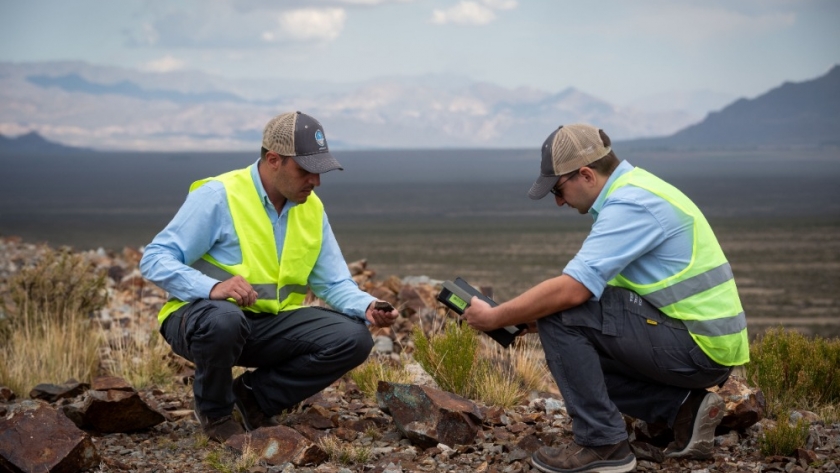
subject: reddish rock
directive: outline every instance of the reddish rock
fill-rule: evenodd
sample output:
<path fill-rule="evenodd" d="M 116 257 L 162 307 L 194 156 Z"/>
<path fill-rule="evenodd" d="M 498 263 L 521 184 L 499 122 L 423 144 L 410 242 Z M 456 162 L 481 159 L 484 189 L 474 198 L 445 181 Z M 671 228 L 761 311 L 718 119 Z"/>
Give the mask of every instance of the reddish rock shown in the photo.
<path fill-rule="evenodd" d="M 485 423 L 492 425 L 503 425 L 502 417 L 505 413 L 503 408 L 496 406 L 492 406 L 484 411 L 485 419 Z"/>
<path fill-rule="evenodd" d="M 325 438 L 330 436 L 330 433 L 323 430 L 315 429 L 305 424 L 300 424 L 292 426 L 292 428 L 297 431 L 305 437 L 312 442 L 317 444 Z"/>
<path fill-rule="evenodd" d="M 381 409 L 392 416 L 398 428 L 412 443 L 423 448 L 433 447 L 440 443 L 450 446 L 472 444 L 483 418 L 475 403 L 460 396 L 425 386 L 391 383 L 380 381 L 378 385 L 377 398 Z"/>
<path fill-rule="evenodd" d="M 15 393 L 9 388 L 5 386 L 0 386 L 0 401 L 5 402 L 13 401 L 16 397 Z"/>
<path fill-rule="evenodd" d="M 348 269 L 350 272 L 351 276 L 356 276 L 362 274 L 365 270 L 367 266 L 367 261 L 364 259 L 356 261 L 347 264 Z"/>
<path fill-rule="evenodd" d="M 395 294 L 399 293 L 403 285 L 402 280 L 398 277 L 393 275 L 388 277 L 385 281 L 382 282 L 381 286 L 385 288 L 392 293 Z"/>
<path fill-rule="evenodd" d="M 0 471 L 19 472 L 36 472 L 70 473 L 95 468 L 100 462 L 99 455 L 88 434 L 78 428 L 60 412 L 47 405 L 26 403 L 16 406 L 17 410 L 6 418 L 0 418 Z"/>
<path fill-rule="evenodd" d="M 105 433 L 122 432 L 129 432 L 151 427 L 165 421 L 165 417 L 143 401 L 137 392 L 128 392 L 119 390 L 99 391 L 90 390 L 81 410 L 81 415 L 83 426 Z"/>
<path fill-rule="evenodd" d="M 313 405 L 308 408 L 304 413 L 290 415 L 287 419 L 287 423 L 295 425 L 304 424 L 316 429 L 321 429 L 321 430 L 334 428 L 338 425 L 331 417 L 331 413 L 321 406 Z"/>
<path fill-rule="evenodd" d="M 91 384 L 91 389 L 97 391 L 119 390 L 122 391 L 133 392 L 134 388 L 123 378 L 110 376 L 99 376 L 101 377 L 94 378 Z"/>
<path fill-rule="evenodd" d="M 517 442 L 516 446 L 524 450 L 533 453 L 541 447 L 546 445 L 540 438 L 533 434 L 531 434 L 523 437 Z"/>
<path fill-rule="evenodd" d="M 272 427 L 260 428 L 243 435 L 236 435 L 227 440 L 225 445 L 241 453 L 247 448 L 256 453 L 260 460 L 272 465 L 280 465 L 290 462 L 296 466 L 319 464 L 327 459 L 327 454 L 318 446 L 293 429 L 285 426 L 276 426 Z"/>
<path fill-rule="evenodd" d="M 69 380 L 61 385 L 45 383 L 36 385 L 29 393 L 30 398 L 35 399 L 40 399 L 51 403 L 63 399 L 76 397 L 84 392 L 88 388 L 87 384 L 78 382 L 74 380 Z"/>
<path fill-rule="evenodd" d="M 713 388 L 709 391 L 716 391 L 724 401 L 726 406 L 725 414 L 718 429 L 719 431 L 734 430 L 743 430 L 753 425 L 763 418 L 766 410 L 766 401 L 760 389 L 750 387 L 743 378 L 736 376 L 731 376 L 721 388 Z"/>
<path fill-rule="evenodd" d="M 346 425 L 345 426 L 359 432 L 365 432 L 372 428 L 379 430 L 387 427 L 389 420 L 382 417 L 371 417 L 357 420 L 351 422 Z"/>

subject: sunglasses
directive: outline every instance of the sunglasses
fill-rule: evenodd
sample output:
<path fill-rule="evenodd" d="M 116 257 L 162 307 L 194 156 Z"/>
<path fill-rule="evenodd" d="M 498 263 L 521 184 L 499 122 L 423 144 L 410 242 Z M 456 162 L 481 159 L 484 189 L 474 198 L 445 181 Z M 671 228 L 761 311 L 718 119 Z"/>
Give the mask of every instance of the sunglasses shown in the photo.
<path fill-rule="evenodd" d="M 562 198 L 562 186 L 577 175 L 580 170 L 578 169 L 570 174 L 569 177 L 555 185 L 550 191 L 554 196 Z"/>

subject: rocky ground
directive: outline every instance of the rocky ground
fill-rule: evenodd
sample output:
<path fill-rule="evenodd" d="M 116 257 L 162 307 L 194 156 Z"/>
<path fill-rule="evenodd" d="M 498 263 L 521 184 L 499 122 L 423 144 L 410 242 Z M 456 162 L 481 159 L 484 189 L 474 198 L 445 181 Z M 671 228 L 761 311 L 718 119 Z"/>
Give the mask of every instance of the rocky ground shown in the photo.
<path fill-rule="evenodd" d="M 165 421 L 137 432 L 105 434 L 87 431 L 101 461 L 91 472 L 195 472 L 218 471 L 279 472 L 471 472 L 535 472 L 529 461 L 531 453 L 542 445 L 561 445 L 571 442 L 570 422 L 559 394 L 535 391 L 517 407 L 506 409 L 476 404 L 482 418 L 473 443 L 466 445 L 421 447 L 408 440 L 377 400 L 363 395 L 353 382 L 345 378 L 302 404 L 298 410 L 283 417 L 282 421 L 316 445 L 326 437 L 334 440 L 331 459 L 310 465 L 288 462 L 277 464 L 259 463 L 247 465 L 241 451 L 206 441 L 192 415 L 192 397 L 189 385 L 189 365 L 180 376 L 187 383 L 174 383 L 166 389 L 146 389 L 140 394 L 165 415 Z M 763 431 L 775 423 L 765 418 L 746 428 L 718 432 L 713 459 L 703 461 L 662 459 L 659 447 L 668 439 L 634 423 L 627 423 L 639 459 L 636 471 L 693 472 L 840 472 L 840 423 L 828 424 L 809 412 L 795 413 L 810 421 L 808 444 L 790 457 L 765 457 L 758 450 Z M 166 296 L 160 290 L 144 282 L 137 271 L 140 252 L 129 248 L 117 255 L 101 251 L 84 254 L 93 264 L 108 271 L 109 306 L 97 316 L 104 325 L 117 325 L 127 331 L 144 331 L 154 336 L 156 311 Z M 362 261 L 349 265 L 361 287 L 399 307 L 404 316 L 391 330 L 379 330 L 375 333 L 381 356 L 395 356 L 411 344 L 407 341 L 409 330 L 423 319 L 428 323 L 442 311 L 434 301 L 434 281 L 393 277 L 378 281 Z M 47 251 L 47 247 L 25 243 L 13 238 L 0 239 L 0 295 L 9 276 Z M 15 399 L 7 392 L 0 404 L 0 414 L 11 417 L 28 393 L 19 393 Z M 57 409 L 77 401 L 83 394 L 50 403 Z M 43 380 L 54 383 L 64 380 Z M 5 471 L 1 460 L 0 471 Z"/>

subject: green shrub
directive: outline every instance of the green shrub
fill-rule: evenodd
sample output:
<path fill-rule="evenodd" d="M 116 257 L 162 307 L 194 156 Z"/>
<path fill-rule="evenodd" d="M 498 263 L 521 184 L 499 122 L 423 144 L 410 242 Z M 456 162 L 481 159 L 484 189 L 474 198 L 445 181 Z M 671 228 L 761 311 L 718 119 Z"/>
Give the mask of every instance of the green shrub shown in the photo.
<path fill-rule="evenodd" d="M 840 403 L 840 339 L 807 338 L 802 334 L 779 327 L 768 331 L 751 345 L 751 362 L 746 365 L 748 379 L 762 390 L 767 400 L 769 412 L 778 414 L 796 407 L 814 410 L 822 406 Z"/>
<path fill-rule="evenodd" d="M 799 418 L 794 426 L 786 419 L 780 419 L 775 427 L 767 429 L 759 442 L 761 453 L 766 456 L 776 455 L 787 456 L 791 456 L 796 449 L 804 447 L 807 441 L 809 433 L 809 423 L 805 419 Z"/>
<path fill-rule="evenodd" d="M 414 358 L 421 366 L 435 381 L 442 390 L 454 393 L 466 397 L 473 395 L 472 376 L 477 365 L 479 341 L 478 332 L 466 325 L 462 325 L 448 319 L 443 328 L 443 332 L 428 338 L 419 327 L 415 327 L 412 337 L 415 347 Z"/>
<path fill-rule="evenodd" d="M 27 324 L 36 326 L 45 320 L 58 321 L 86 319 L 106 305 L 108 300 L 105 285 L 106 273 L 102 270 L 98 270 L 80 255 L 64 250 L 54 250 L 50 249 L 44 255 L 42 259 L 33 266 L 21 269 L 11 280 L 10 289 L 15 308 L 14 312 L 8 319 L 14 329 Z"/>

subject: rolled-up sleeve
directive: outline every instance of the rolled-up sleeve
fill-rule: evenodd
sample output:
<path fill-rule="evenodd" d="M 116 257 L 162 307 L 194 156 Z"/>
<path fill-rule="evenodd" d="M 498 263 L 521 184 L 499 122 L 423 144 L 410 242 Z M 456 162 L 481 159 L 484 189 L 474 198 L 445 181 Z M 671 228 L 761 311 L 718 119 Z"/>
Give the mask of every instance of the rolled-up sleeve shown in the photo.
<path fill-rule="evenodd" d="M 585 240 L 580 250 L 564 269 L 563 273 L 568 275 L 582 284 L 593 294 L 594 299 L 599 299 L 608 282 L 615 277 L 630 264 L 659 244 L 665 239 L 665 231 L 656 217 L 642 204 L 632 199 L 615 198 L 608 201 L 601 210 L 589 235 Z"/>

